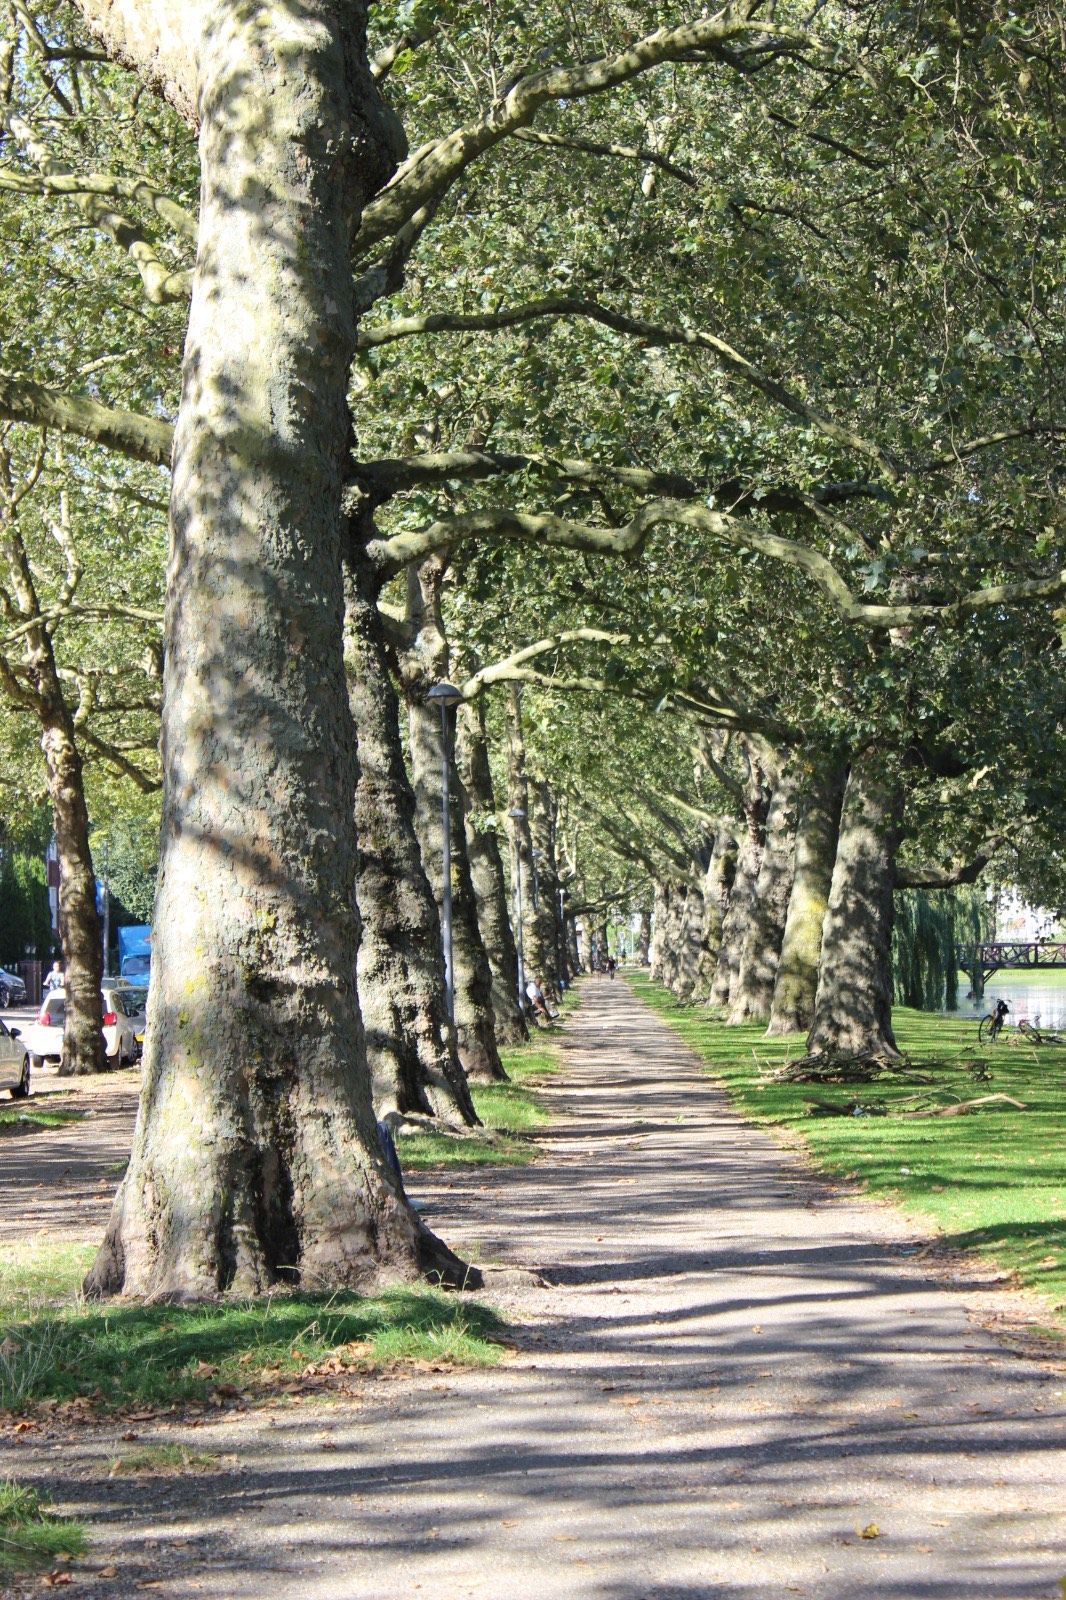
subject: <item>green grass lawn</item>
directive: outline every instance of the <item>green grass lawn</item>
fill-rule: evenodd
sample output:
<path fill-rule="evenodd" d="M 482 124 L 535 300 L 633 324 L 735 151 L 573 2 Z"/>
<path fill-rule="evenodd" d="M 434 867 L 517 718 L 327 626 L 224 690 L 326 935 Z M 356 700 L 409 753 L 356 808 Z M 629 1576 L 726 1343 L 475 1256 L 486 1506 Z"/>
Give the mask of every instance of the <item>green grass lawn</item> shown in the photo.
<path fill-rule="evenodd" d="M 471 1087 L 475 1108 L 487 1132 L 458 1137 L 440 1133 L 401 1135 L 396 1144 L 404 1171 L 425 1170 L 443 1166 L 526 1165 L 534 1159 L 537 1151 L 529 1136 L 550 1119 L 536 1093 L 537 1084 L 556 1070 L 560 1061 L 557 1043 L 562 1027 L 558 1023 L 550 1029 L 536 1030 L 526 1044 L 500 1051 L 509 1082 Z M 577 1004 L 577 993 L 572 987 L 564 998 L 561 1009 L 563 1016 Z"/>
<path fill-rule="evenodd" d="M 263 1299 L 184 1307 L 83 1301 L 78 1288 L 94 1254 L 94 1246 L 15 1246 L 0 1269 L 0 1410 L 17 1411 L 42 1400 L 87 1400 L 104 1411 L 127 1406 L 159 1407 L 209 1398 L 284 1392 L 300 1379 L 314 1380 L 412 1362 L 459 1366 L 492 1366 L 501 1358 L 500 1321 L 490 1309 L 469 1298 L 417 1286 L 396 1287 L 373 1297 L 279 1293 Z"/>
<path fill-rule="evenodd" d="M 870 1190 L 937 1224 L 948 1245 L 982 1251 L 1049 1299 L 1049 1323 L 1066 1333 L 1066 1047 L 1033 1047 L 1007 1032 L 995 1046 L 978 1047 L 976 1022 L 898 1008 L 893 1015 L 897 1042 L 918 1067 L 930 1072 L 943 1099 L 1003 1092 L 1025 1103 L 1025 1111 L 995 1108 L 947 1118 L 913 1119 L 900 1116 L 901 1103 L 918 1092 L 918 1085 L 892 1082 L 846 1087 L 766 1082 L 770 1069 L 804 1053 L 804 1038 L 765 1039 L 762 1027 L 727 1027 L 701 1006 L 680 1006 L 670 992 L 641 974 L 626 974 L 634 988 L 704 1059 L 740 1110 L 753 1118 L 800 1131 L 821 1168 L 861 1180 Z M 810 1096 L 839 1103 L 884 1101 L 888 1115 L 824 1118 L 810 1115 Z M 969 1071 L 975 1061 L 987 1062 L 992 1081 L 974 1084 Z"/>

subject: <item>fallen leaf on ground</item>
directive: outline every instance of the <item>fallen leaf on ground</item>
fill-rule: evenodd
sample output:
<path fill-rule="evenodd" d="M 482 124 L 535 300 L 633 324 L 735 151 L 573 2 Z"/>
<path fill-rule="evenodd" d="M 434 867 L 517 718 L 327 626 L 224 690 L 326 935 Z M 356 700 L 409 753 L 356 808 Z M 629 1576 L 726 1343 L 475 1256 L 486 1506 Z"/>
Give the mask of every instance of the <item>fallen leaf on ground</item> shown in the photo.
<path fill-rule="evenodd" d="M 865 1540 L 870 1540 L 880 1537 L 880 1530 L 877 1524 L 871 1522 L 861 1529 L 860 1533 L 860 1537 Z"/>

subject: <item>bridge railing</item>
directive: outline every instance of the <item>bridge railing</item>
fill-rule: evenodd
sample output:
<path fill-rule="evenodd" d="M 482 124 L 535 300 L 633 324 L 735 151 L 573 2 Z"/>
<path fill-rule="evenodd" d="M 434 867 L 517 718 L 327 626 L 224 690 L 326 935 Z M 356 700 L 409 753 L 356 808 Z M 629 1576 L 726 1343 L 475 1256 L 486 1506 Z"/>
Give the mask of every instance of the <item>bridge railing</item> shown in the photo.
<path fill-rule="evenodd" d="M 1066 967 L 1066 942 L 1046 941 L 993 941 L 980 944 L 961 944 L 956 947 L 960 965 L 967 971 L 979 964 L 985 968 L 1045 968 Z"/>

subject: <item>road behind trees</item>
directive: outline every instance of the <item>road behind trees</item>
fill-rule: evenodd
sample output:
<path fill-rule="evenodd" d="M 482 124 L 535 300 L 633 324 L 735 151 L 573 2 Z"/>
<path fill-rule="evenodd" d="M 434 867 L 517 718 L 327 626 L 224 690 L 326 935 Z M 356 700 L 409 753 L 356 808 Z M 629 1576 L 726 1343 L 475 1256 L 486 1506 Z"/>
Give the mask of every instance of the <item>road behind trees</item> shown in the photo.
<path fill-rule="evenodd" d="M 434 1226 L 465 1255 L 538 1270 L 548 1282 L 502 1277 L 495 1292 L 516 1325 L 518 1352 L 497 1370 L 368 1381 L 361 1403 L 246 1412 L 203 1427 L 143 1425 L 143 1440 L 179 1438 L 223 1457 L 218 1471 L 154 1481 L 106 1477 L 120 1429 L 78 1430 L 45 1454 L 40 1436 L 4 1442 L 0 1470 L 50 1487 L 61 1509 L 89 1519 L 99 1562 L 117 1574 L 77 1577 L 87 1593 L 112 1599 L 147 1581 L 173 1596 L 376 1600 L 398 1593 L 438 1600 L 522 1595 L 525 1600 L 753 1600 L 796 1594 L 816 1600 L 1051 1600 L 1066 1574 L 1066 1376 L 999 1345 L 972 1316 L 998 1300 L 987 1281 L 944 1287 L 913 1254 L 912 1229 L 893 1210 L 832 1190 L 762 1131 L 742 1124 L 676 1037 L 622 984 L 591 979 L 566 1037 L 564 1071 L 546 1092 L 558 1120 L 542 1137 L 545 1156 L 530 1168 L 468 1172 L 410 1185 Z M 17 1236 L 17 1196 L 3 1192 L 2 1236 Z"/>

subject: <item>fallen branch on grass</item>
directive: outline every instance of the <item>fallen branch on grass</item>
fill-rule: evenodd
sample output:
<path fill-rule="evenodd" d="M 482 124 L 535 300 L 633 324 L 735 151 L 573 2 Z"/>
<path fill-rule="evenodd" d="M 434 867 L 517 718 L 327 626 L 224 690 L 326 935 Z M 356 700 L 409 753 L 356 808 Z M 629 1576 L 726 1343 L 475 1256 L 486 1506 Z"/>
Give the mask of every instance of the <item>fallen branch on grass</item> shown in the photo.
<path fill-rule="evenodd" d="M 884 1077 L 897 1078 L 924 1084 L 934 1082 L 926 1074 L 917 1072 L 907 1060 L 884 1055 L 837 1053 L 829 1051 L 815 1053 L 785 1064 L 773 1077 L 774 1081 L 801 1083 L 868 1083 Z"/>
<path fill-rule="evenodd" d="M 814 1096 L 804 1096 L 809 1108 L 809 1114 L 814 1116 L 875 1117 L 890 1115 L 911 1119 L 959 1115 L 971 1112 L 980 1107 L 995 1104 L 1005 1104 L 1019 1110 L 1027 1109 L 1025 1104 L 1004 1093 L 995 1093 L 964 1101 L 953 1101 L 947 1104 L 927 1104 L 919 1106 L 904 1101 L 891 1108 L 883 1100 L 867 1101 L 851 1100 L 845 1103 L 836 1103 Z"/>
<path fill-rule="evenodd" d="M 968 1113 L 982 1106 L 994 1104 L 1004 1104 L 1018 1110 L 1028 1109 L 1025 1104 L 1004 1093 L 996 1093 L 946 1105 L 903 1111 L 900 1115 L 913 1118 L 941 1116 L 949 1116 Z"/>

